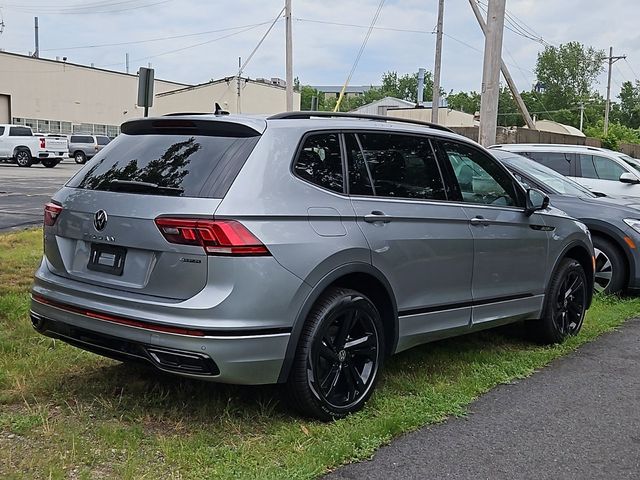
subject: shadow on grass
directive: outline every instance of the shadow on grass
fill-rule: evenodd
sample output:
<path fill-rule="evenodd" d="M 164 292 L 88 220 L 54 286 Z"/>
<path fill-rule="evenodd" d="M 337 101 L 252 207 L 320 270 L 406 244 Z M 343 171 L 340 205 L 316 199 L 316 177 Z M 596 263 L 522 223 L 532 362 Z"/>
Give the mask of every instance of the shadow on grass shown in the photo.
<path fill-rule="evenodd" d="M 88 411 L 94 417 L 116 417 L 134 422 L 144 419 L 179 424 L 210 423 L 217 420 L 268 422 L 300 418 L 289 403 L 284 385 L 244 386 L 222 384 L 179 377 L 159 371 L 143 363 L 117 363 L 84 353 L 73 362 L 80 367 L 72 372 L 58 371 L 55 378 L 33 391 L 33 396 L 40 401 L 46 399 L 80 412 Z M 381 385 L 390 384 L 395 390 L 411 389 L 412 374 L 427 375 L 434 378 L 449 376 L 468 367 L 469 363 L 503 350 L 510 351 L 533 346 L 525 338 L 522 325 L 517 324 L 443 340 L 420 346 L 394 356 L 388 362 L 382 374 Z M 76 350 L 65 345 L 63 348 L 67 357 Z"/>

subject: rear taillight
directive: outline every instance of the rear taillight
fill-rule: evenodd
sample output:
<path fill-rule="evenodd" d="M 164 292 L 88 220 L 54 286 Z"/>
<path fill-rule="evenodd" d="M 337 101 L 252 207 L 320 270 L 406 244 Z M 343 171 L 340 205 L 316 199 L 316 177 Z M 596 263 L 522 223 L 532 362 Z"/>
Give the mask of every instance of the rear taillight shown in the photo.
<path fill-rule="evenodd" d="M 171 243 L 187 245 L 202 246 L 208 255 L 235 255 L 239 256 L 258 255 L 270 255 L 268 249 L 245 227 L 239 222 L 232 220 L 220 220 L 190 219 L 159 217 L 154 220 L 165 239 Z"/>
<path fill-rule="evenodd" d="M 44 207 L 44 224 L 47 226 L 52 226 L 55 224 L 58 217 L 64 208 L 56 204 L 49 202 Z"/>
<path fill-rule="evenodd" d="M 45 149 L 46 147 L 46 142 L 45 138 L 41 138 L 39 139 L 40 141 L 40 147 L 41 149 Z"/>

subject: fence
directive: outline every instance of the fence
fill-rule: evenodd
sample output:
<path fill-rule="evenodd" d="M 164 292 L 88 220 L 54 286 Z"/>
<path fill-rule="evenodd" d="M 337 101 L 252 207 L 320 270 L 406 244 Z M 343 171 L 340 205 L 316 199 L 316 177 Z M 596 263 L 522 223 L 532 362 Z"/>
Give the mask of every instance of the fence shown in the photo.
<path fill-rule="evenodd" d="M 509 128 L 505 127 L 498 127 L 496 142 L 498 144 L 531 143 L 556 144 L 585 145 L 600 147 L 602 142 L 599 139 L 587 137 L 582 137 L 571 135 L 530 129 L 513 127 Z M 451 127 L 455 132 L 477 142 L 479 134 L 479 127 L 474 126 L 472 127 Z M 640 155 L 640 145 L 633 146 L 638 148 L 638 152 Z"/>

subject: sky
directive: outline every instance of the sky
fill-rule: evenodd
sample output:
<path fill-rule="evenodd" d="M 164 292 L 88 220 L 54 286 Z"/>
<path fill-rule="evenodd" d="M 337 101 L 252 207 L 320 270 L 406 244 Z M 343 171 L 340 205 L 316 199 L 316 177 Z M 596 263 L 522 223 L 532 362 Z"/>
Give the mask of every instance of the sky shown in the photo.
<path fill-rule="evenodd" d="M 125 71 L 125 54 L 129 53 L 132 73 L 151 62 L 157 78 L 193 84 L 237 74 L 239 57 L 247 58 L 283 7 L 283 0 L 0 0 L 0 12 L 5 25 L 0 38 L 0 49 L 26 54 L 34 50 L 33 17 L 39 16 L 41 57 L 53 58 L 66 56 L 70 62 Z M 615 55 L 626 54 L 627 58 L 616 63 L 613 68 L 612 97 L 617 96 L 622 82 L 635 79 L 640 71 L 640 2 L 632 0 L 507 0 L 508 24 L 504 34 L 503 55 L 520 90 L 529 90 L 535 81 L 534 69 L 538 52 L 544 48 L 542 42 L 513 33 L 514 26 L 523 27 L 547 44 L 556 45 L 574 40 L 606 50 L 613 45 Z M 381 0 L 292 0 L 294 55 L 294 74 L 304 85 L 342 85 L 350 70 Z M 376 85 L 385 71 L 414 72 L 420 67 L 433 70 L 438 0 L 386 0 L 377 22 L 351 81 L 351 85 Z M 467 0 L 445 0 L 442 85 L 446 91 L 480 91 L 484 39 Z M 285 42 L 284 19 L 279 19 L 246 68 L 243 75 L 251 77 L 284 77 Z M 604 73 L 597 88 L 604 93 L 607 78 Z M 0 91 L 3 73 L 0 66 Z"/>

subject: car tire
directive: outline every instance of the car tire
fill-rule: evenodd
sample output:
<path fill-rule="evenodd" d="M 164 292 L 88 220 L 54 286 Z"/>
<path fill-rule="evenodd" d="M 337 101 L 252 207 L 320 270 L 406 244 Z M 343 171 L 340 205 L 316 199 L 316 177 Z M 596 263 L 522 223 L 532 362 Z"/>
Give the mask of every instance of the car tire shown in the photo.
<path fill-rule="evenodd" d="M 74 153 L 74 159 L 77 164 L 82 164 L 86 163 L 87 159 L 85 153 L 81 151 Z"/>
<path fill-rule="evenodd" d="M 31 154 L 28 149 L 23 149 L 16 150 L 14 157 L 16 162 L 18 166 L 23 167 L 32 167 L 32 158 Z"/>
<path fill-rule="evenodd" d="M 593 240 L 596 266 L 595 267 L 594 290 L 595 293 L 615 294 L 620 293 L 625 287 L 626 267 L 626 263 L 621 252 L 612 242 L 594 235 Z"/>
<path fill-rule="evenodd" d="M 327 421 L 342 418 L 361 409 L 372 394 L 384 361 L 384 332 L 379 312 L 373 303 L 364 295 L 354 290 L 343 288 L 330 288 L 317 301 L 308 316 L 302 330 L 287 385 L 291 402 L 294 408 L 305 415 Z"/>
<path fill-rule="evenodd" d="M 54 168 L 58 163 L 57 161 L 49 159 L 46 159 L 41 161 L 42 165 L 47 168 Z"/>
<path fill-rule="evenodd" d="M 541 344 L 551 344 L 562 343 L 567 338 L 578 334 L 583 324 L 588 296 L 588 288 L 587 279 L 583 266 L 573 258 L 564 258 L 552 276 L 545 299 L 542 318 L 538 320 L 526 322 L 531 336 Z"/>

